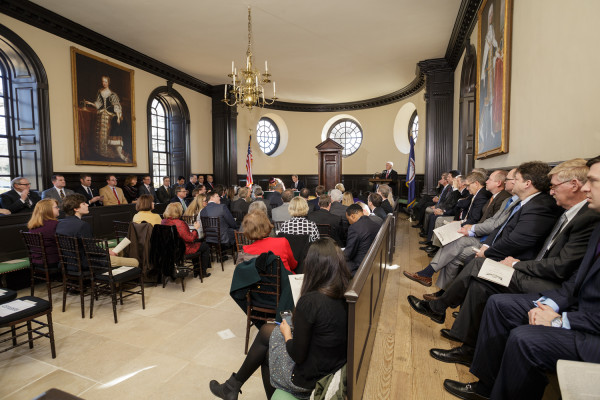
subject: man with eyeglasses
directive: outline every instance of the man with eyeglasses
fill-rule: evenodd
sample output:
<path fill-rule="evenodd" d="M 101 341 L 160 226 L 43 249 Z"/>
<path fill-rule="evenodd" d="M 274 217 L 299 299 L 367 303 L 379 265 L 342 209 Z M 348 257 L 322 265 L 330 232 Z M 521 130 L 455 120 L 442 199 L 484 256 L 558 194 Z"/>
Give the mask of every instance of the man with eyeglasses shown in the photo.
<path fill-rule="evenodd" d="M 11 181 L 11 190 L 0 195 L 0 207 L 7 210 L 11 213 L 26 212 L 32 211 L 36 203 L 41 200 L 41 199 L 38 193 L 34 191 L 30 191 L 30 182 L 25 177 L 17 177 Z"/>

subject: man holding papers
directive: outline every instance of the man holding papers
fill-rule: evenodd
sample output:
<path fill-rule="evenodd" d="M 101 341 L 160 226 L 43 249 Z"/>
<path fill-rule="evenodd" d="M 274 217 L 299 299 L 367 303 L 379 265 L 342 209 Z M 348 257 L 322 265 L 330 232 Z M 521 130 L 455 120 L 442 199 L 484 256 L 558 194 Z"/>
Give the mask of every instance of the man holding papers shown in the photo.
<path fill-rule="evenodd" d="M 590 235 L 600 220 L 600 214 L 587 208 L 586 195 L 582 190 L 588 171 L 585 159 L 576 159 L 562 163 L 550 171 L 551 183 L 550 190 L 557 204 L 565 210 L 546 237 L 541 247 L 537 247 L 537 254 L 529 261 L 520 261 L 512 257 L 506 257 L 499 263 L 483 258 L 478 258 L 469 263 L 439 300 L 431 303 L 429 307 L 437 312 L 445 311 L 445 307 L 463 304 L 451 330 L 444 330 L 443 335 L 448 338 L 463 342 L 463 346 L 451 350 L 433 349 L 429 352 L 434 358 L 447 362 L 470 363 L 476 342 L 483 310 L 488 298 L 494 293 L 525 293 L 556 289 L 574 273 L 583 258 Z"/>
<path fill-rule="evenodd" d="M 481 380 L 469 384 L 448 380 L 444 381 L 444 387 L 451 393 L 461 398 L 478 399 L 492 398 L 525 399 L 541 398 L 548 380 L 545 373 L 555 370 L 558 359 L 600 363 L 600 301 L 600 226 L 596 223 L 596 229 L 592 232 L 583 258 L 576 272 L 558 289 L 526 294 L 499 294 L 491 297 L 485 308 L 470 372 Z M 587 182 L 581 190 L 587 195 L 588 208 L 600 214 L 600 156 L 588 161 L 587 165 L 590 169 Z M 574 181 L 562 180 L 553 184 L 553 190 L 558 193 L 565 186 L 570 187 Z M 549 250 L 543 247 L 541 251 L 551 253 L 553 246 L 549 243 Z M 564 231 L 574 221 L 576 217 L 565 225 Z M 554 247 L 561 246 L 558 242 Z"/>

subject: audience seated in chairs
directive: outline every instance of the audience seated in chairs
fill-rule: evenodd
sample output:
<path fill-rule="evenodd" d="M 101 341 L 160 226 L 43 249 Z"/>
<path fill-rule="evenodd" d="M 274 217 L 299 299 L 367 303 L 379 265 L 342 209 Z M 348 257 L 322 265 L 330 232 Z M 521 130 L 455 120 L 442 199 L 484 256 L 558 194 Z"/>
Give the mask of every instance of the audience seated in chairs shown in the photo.
<path fill-rule="evenodd" d="M 386 219 L 387 215 L 386 211 L 381 207 L 383 200 L 380 194 L 376 193 L 371 193 L 368 197 L 368 205 L 372 213 L 382 219 L 382 223 Z"/>
<path fill-rule="evenodd" d="M 138 189 L 137 184 L 137 177 L 134 175 L 130 175 L 125 178 L 123 188 L 123 192 L 128 203 L 135 203 L 139 197 Z"/>
<path fill-rule="evenodd" d="M 194 277 L 198 276 L 202 270 L 203 277 L 209 277 L 211 274 L 207 272 L 207 268 L 211 268 L 210 259 L 210 250 L 208 245 L 204 242 L 199 242 L 197 229 L 201 225 L 197 222 L 194 223 L 195 230 L 191 231 L 189 226 L 181 219 L 182 215 L 182 208 L 180 203 L 170 203 L 163 214 L 164 218 L 161 224 L 175 226 L 180 237 L 185 243 L 186 249 L 185 254 L 187 258 L 191 258 L 194 265 Z"/>
<path fill-rule="evenodd" d="M 235 237 L 234 232 L 238 227 L 238 223 L 236 222 L 228 208 L 219 202 L 221 202 L 220 194 L 215 191 L 207 193 L 208 204 L 200 211 L 200 216 L 203 217 L 219 218 L 220 226 L 220 244 L 235 246 Z M 212 242 L 215 240 L 209 237 L 207 241 Z M 207 228 L 204 227 L 205 233 Z"/>
<path fill-rule="evenodd" d="M 269 217 L 269 219 L 272 219 L 272 208 L 271 204 L 268 200 L 263 197 L 264 193 L 261 187 L 260 186 L 256 186 L 253 190 L 254 199 L 253 202 L 257 202 L 259 201 L 264 203 L 267 209 L 267 214 Z"/>
<path fill-rule="evenodd" d="M 309 209 L 308 205 L 305 199 L 301 197 L 295 197 L 290 201 L 289 212 L 292 217 L 290 220 L 284 222 L 281 228 L 281 233 L 296 235 L 309 235 L 310 242 L 314 242 L 320 238 L 318 228 L 314 222 L 307 219 L 306 217 L 308 213 Z"/>
<path fill-rule="evenodd" d="M 29 180 L 23 177 L 16 177 L 11 182 L 11 187 L 12 189 L 4 193 L 0 194 L 0 207 L 5 210 L 9 211 L 8 213 L 4 212 L 5 215 L 21 212 L 27 212 L 32 211 L 36 203 L 42 199 L 36 191 L 30 191 L 30 184 Z"/>
<path fill-rule="evenodd" d="M 269 237 L 273 227 L 264 211 L 253 211 L 245 216 L 242 225 L 244 235 L 249 239 L 255 241 L 251 244 L 243 247 L 244 253 L 255 255 L 259 255 L 266 252 L 271 251 L 276 255 L 280 257 L 286 269 L 292 273 L 298 264 L 292 252 L 289 242 L 286 238 L 278 237 Z"/>
<path fill-rule="evenodd" d="M 330 228 L 330 235 L 334 241 L 343 247 L 344 240 L 342 228 L 342 221 L 340 217 L 331 213 L 330 214 L 331 200 L 329 195 L 324 194 L 319 197 L 319 209 L 309 213 L 307 218 L 317 224 L 327 224 Z"/>
<path fill-rule="evenodd" d="M 395 207 L 395 203 L 392 192 L 390 186 L 386 184 L 383 184 L 378 187 L 377 193 L 380 194 L 383 200 L 381 206 L 386 213 L 393 213 L 394 207 Z"/>
<path fill-rule="evenodd" d="M 89 206 L 84 196 L 80 194 L 74 194 L 66 197 L 63 202 L 63 210 L 66 216 L 64 219 L 60 220 L 56 229 L 56 234 L 72 237 L 83 238 L 93 238 L 91 226 L 80 218 L 89 213 Z M 127 266 L 138 267 L 138 262 L 135 258 L 120 257 L 110 249 L 109 252 L 112 266 Z M 80 242 L 80 247 L 81 255 L 83 255 L 83 249 Z M 87 262 L 83 261 L 84 266 L 87 266 Z"/>
<path fill-rule="evenodd" d="M 443 387 L 456 397 L 474 399 L 541 399 L 548 381 L 546 372 L 555 371 L 558 359 L 600 363 L 600 333 L 597 322 L 600 309 L 597 290 L 600 286 L 600 225 L 592 233 L 581 262 L 569 279 L 558 288 L 542 291 L 534 291 L 527 294 L 496 294 L 490 297 L 485 307 L 471 364 L 470 372 L 479 378 L 478 382 L 464 383 L 446 379 Z M 588 161 L 589 170 L 587 183 L 580 189 L 587 195 L 588 209 L 600 213 L 600 156 Z M 553 190 L 558 194 L 560 184 L 571 188 L 579 184 L 573 180 L 559 180 L 552 183 Z"/>
<path fill-rule="evenodd" d="M 320 196 L 327 193 L 326 188 L 322 185 L 318 185 L 315 189 L 315 193 L 316 197 L 310 200 L 308 200 L 309 194 L 310 193 L 308 189 L 309 188 L 303 188 L 300 192 L 300 196 L 305 198 L 308 202 L 309 208 L 309 212 L 315 211 L 319 209 L 319 204 L 318 206 Z M 305 193 L 305 195 L 302 194 Z"/>
<path fill-rule="evenodd" d="M 234 217 L 239 218 L 238 221 L 242 219 L 245 214 L 248 213 L 248 208 L 251 203 L 251 196 L 250 189 L 246 187 L 241 187 L 238 192 L 238 200 L 232 201 L 231 206 L 231 211 Z"/>
<path fill-rule="evenodd" d="M 203 208 L 207 205 L 206 194 L 197 194 L 189 204 L 183 215 L 186 216 L 198 216 Z"/>
<path fill-rule="evenodd" d="M 260 366 L 267 399 L 271 397 L 276 388 L 288 392 L 297 398 L 308 399 L 318 380 L 342 367 L 346 363 L 347 347 L 347 312 L 344 296 L 350 277 L 342 252 L 330 238 L 324 238 L 312 244 L 307 257 L 305 278 L 292 320 L 294 329 L 293 335 L 287 321 L 283 320 L 280 326 L 269 323 L 262 325 L 240 369 L 221 385 L 215 380 L 210 382 L 210 389 L 213 394 L 222 399 L 237 399 L 242 386 Z"/>
<path fill-rule="evenodd" d="M 376 223 L 380 226 L 383 225 L 384 220 L 380 217 L 372 213 L 372 211 L 370 207 L 366 204 L 362 202 L 358 202 L 355 204 L 358 204 L 363 209 L 363 213 L 364 215 L 369 217 L 372 221 Z"/>
<path fill-rule="evenodd" d="M 145 195 L 140 196 L 136 204 L 136 209 L 137 213 L 133 217 L 132 222 L 137 223 L 145 222 L 149 223 L 153 226 L 161 223 L 161 219 L 160 215 L 152 212 L 154 208 L 154 199 L 152 195 L 148 194 L 143 194 Z"/>
<path fill-rule="evenodd" d="M 272 221 L 285 221 L 291 219 L 291 216 L 289 212 L 289 208 L 290 202 L 294 197 L 294 193 L 292 189 L 287 189 L 282 193 L 281 198 L 284 203 L 277 207 L 272 209 Z"/>
<path fill-rule="evenodd" d="M 353 204 L 347 208 L 346 212 L 347 218 L 350 224 L 348 231 L 346 246 L 344 250 L 344 254 L 352 276 L 355 274 L 367 253 L 379 230 L 380 226 L 374 222 L 367 216 L 364 215 L 362 207 L 357 204 Z"/>

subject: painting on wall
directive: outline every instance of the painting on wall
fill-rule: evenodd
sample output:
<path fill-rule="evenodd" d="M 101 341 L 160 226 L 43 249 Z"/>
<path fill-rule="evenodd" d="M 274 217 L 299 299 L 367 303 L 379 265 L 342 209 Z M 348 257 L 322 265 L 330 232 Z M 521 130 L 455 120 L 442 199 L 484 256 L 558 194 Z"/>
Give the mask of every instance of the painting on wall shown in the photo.
<path fill-rule="evenodd" d="M 134 98 L 134 71 L 75 48 L 71 46 L 71 58 L 76 164 L 127 166 L 136 166 L 135 131 Z"/>
<path fill-rule="evenodd" d="M 509 123 L 510 77 L 511 53 L 512 10 L 512 0 L 484 0 L 478 12 L 478 27 L 477 72 L 478 79 L 477 90 L 477 106 L 476 119 L 477 133 L 475 143 L 475 158 L 480 159 L 508 153 Z"/>

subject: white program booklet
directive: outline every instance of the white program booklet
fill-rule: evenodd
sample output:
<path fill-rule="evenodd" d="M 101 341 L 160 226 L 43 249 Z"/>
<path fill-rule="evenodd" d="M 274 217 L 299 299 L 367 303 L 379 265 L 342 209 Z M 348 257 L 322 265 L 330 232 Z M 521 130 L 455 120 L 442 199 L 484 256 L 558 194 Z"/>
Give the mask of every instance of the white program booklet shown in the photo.
<path fill-rule="evenodd" d="M 478 277 L 492 282 L 503 286 L 508 287 L 510 283 L 514 270 L 513 268 L 500 263 L 496 261 L 490 259 L 486 259 L 483 264 L 479 272 Z"/>
<path fill-rule="evenodd" d="M 300 296 L 301 289 L 304 277 L 304 274 L 298 274 L 294 275 L 289 275 L 290 285 L 292 293 L 294 304 L 295 306 Z"/>
<path fill-rule="evenodd" d="M 27 300 L 13 300 L 13 301 L 0 305 L 0 317 L 4 317 L 24 310 L 35 306 L 36 302 L 31 301 Z"/>
<path fill-rule="evenodd" d="M 111 250 L 118 254 L 119 253 L 123 250 L 131 243 L 129 239 L 127 238 L 123 238 L 116 247 L 115 247 Z"/>
<path fill-rule="evenodd" d="M 453 221 L 453 222 L 443 225 L 437 228 L 433 231 L 436 235 L 443 246 L 444 246 L 464 236 L 457 231 L 461 228 L 461 221 Z"/>
<path fill-rule="evenodd" d="M 113 268 L 112 273 L 113 276 L 118 275 L 122 273 L 126 272 L 132 269 L 137 267 L 121 266 L 121 267 L 115 268 Z M 109 275 L 109 272 L 106 272 L 101 275 Z"/>

